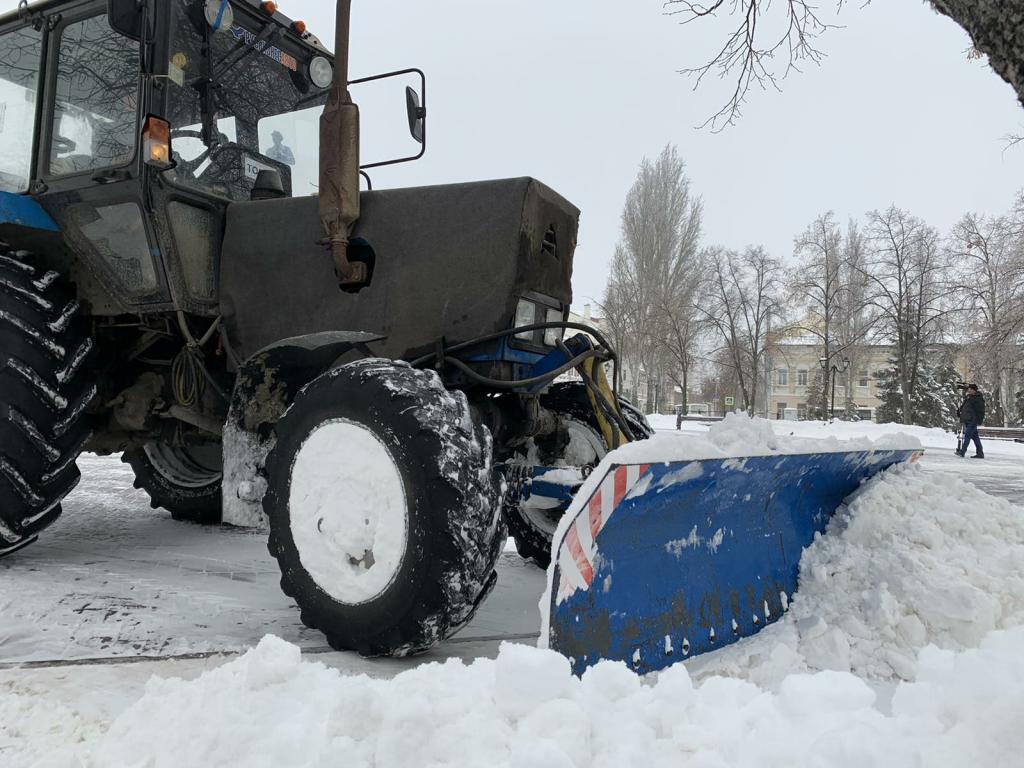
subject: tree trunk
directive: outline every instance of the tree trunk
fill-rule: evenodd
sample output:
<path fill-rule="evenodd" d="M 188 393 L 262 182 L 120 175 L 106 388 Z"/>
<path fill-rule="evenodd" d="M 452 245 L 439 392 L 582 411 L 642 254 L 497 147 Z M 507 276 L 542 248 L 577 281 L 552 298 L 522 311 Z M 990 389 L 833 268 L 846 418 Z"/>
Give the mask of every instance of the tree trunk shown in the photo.
<path fill-rule="evenodd" d="M 898 366 L 900 381 L 902 404 L 901 424 L 908 425 L 913 424 L 913 419 L 911 399 L 911 378 L 908 371 L 907 360 L 902 360 Z"/>
<path fill-rule="evenodd" d="M 948 16 L 967 31 L 976 49 L 986 54 L 994 71 L 1014 88 L 1020 101 L 1024 105 L 1024 0 L 932 0 L 932 5 L 941 13 Z"/>

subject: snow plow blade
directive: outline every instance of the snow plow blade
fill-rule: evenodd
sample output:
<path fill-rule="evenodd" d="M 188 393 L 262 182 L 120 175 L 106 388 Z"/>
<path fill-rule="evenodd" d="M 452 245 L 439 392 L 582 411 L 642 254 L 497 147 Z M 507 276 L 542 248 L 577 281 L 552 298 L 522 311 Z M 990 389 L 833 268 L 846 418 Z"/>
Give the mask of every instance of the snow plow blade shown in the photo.
<path fill-rule="evenodd" d="M 822 531 L 845 498 L 870 477 L 894 465 L 918 460 L 921 450 L 874 450 L 685 461 L 646 465 L 610 465 L 592 494 L 576 500 L 562 526 L 552 566 L 547 645 L 570 659 L 576 675 L 602 660 L 623 661 L 639 674 L 648 673 L 750 636 L 781 618 L 797 588 L 799 563 L 803 549 Z"/>

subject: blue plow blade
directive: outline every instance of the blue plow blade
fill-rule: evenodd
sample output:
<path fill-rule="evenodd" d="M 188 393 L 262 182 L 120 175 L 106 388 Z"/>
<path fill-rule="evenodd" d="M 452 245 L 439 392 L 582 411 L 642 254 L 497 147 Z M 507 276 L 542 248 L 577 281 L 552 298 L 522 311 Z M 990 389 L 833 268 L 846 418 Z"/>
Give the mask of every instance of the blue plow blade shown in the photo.
<path fill-rule="evenodd" d="M 868 478 L 894 465 L 918 460 L 921 450 L 841 452 L 673 462 L 650 465 L 611 465 L 593 494 L 572 507 L 579 510 L 555 551 L 550 610 L 549 647 L 568 657 L 577 675 L 602 660 L 620 660 L 642 675 L 751 636 L 782 617 L 797 587 L 801 553 L 825 527 L 842 502 Z"/>

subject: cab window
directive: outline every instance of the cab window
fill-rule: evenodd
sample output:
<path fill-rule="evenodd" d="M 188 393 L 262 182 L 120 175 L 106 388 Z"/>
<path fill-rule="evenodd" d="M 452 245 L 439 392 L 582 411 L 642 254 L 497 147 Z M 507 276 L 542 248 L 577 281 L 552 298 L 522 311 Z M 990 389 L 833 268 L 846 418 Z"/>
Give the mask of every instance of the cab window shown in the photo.
<path fill-rule="evenodd" d="M 18 193 L 28 191 L 32 170 L 32 157 L 42 42 L 41 33 L 28 27 L 10 31 L 0 35 L 0 191 Z"/>
<path fill-rule="evenodd" d="M 49 163 L 50 173 L 55 176 L 71 175 L 96 169 L 124 165 L 134 157 L 138 129 L 138 102 L 139 58 L 138 45 L 111 29 L 104 14 L 65 25 L 60 34 L 53 126 Z"/>

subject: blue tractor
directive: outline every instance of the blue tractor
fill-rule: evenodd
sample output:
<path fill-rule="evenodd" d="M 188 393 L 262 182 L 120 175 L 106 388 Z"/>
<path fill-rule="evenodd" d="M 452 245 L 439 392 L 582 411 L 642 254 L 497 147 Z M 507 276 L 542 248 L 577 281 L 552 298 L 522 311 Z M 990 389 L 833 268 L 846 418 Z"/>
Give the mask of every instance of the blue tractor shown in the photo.
<path fill-rule="evenodd" d="M 44 0 L 0 17 L 0 553 L 9 554 L 32 542 L 61 515 L 61 502 L 77 483 L 79 453 L 122 454 L 154 505 L 187 522 L 270 526 L 270 550 L 282 566 L 282 588 L 298 602 L 304 622 L 323 631 L 333 645 L 372 655 L 423 651 L 464 625 L 492 587 L 508 521 L 524 555 L 547 565 L 556 523 L 586 474 L 612 446 L 650 432 L 641 415 L 621 408 L 599 365 L 613 356 L 597 331 L 568 323 L 578 210 L 549 188 L 529 178 L 371 192 L 360 155 L 359 116 L 349 85 L 398 77 L 413 81 L 405 96 L 415 160 L 426 144 L 425 79 L 414 69 L 350 82 L 347 63 L 349 2 L 339 3 L 336 56 L 305 27 L 260 0 Z M 575 382 L 553 383 L 578 368 Z"/>
<path fill-rule="evenodd" d="M 80 480 L 76 460 L 83 451 L 122 455 L 153 502 L 180 520 L 266 527 L 284 590 L 334 647 L 371 655 L 404 655 L 428 649 L 465 626 L 491 589 L 508 529 L 523 555 L 549 567 L 548 640 L 581 670 L 603 658 L 621 659 L 644 672 L 743 637 L 778 619 L 796 588 L 799 553 L 824 526 L 842 499 L 873 473 L 917 456 L 913 450 L 666 463 L 651 444 L 609 452 L 652 433 L 642 414 L 621 399 L 604 371 L 615 355 L 598 330 L 568 321 L 579 211 L 555 192 L 530 178 L 372 192 L 360 154 L 360 117 L 349 86 L 410 77 L 404 97 L 415 160 L 426 147 L 426 86 L 418 69 L 350 81 L 348 70 L 350 0 L 338 0 L 335 55 L 305 27 L 261 0 L 42 0 L 0 19 L 0 556 L 28 546 L 61 515 L 61 502 Z"/>

